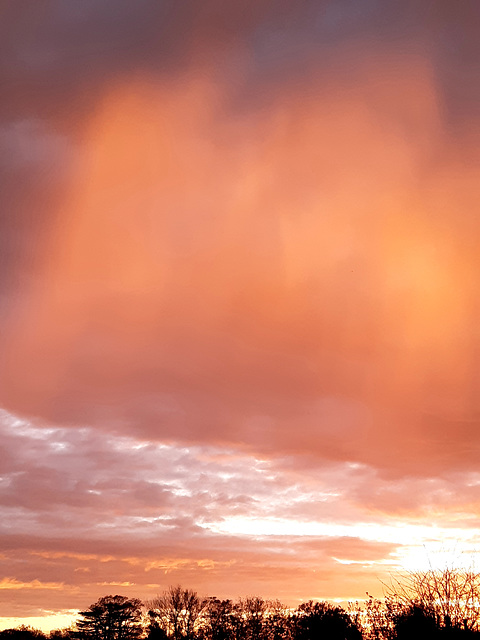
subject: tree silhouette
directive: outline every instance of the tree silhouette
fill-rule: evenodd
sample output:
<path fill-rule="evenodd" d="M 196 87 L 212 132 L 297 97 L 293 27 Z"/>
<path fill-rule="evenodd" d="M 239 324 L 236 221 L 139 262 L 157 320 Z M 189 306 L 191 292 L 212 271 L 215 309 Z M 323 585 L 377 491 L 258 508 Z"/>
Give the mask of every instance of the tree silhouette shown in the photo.
<path fill-rule="evenodd" d="M 343 608 L 332 605 L 326 602 L 316 602 L 310 601 L 299 606 L 295 615 L 295 638 L 299 640 L 316 640 L 324 638 L 330 640 L 362 640 L 362 634 L 359 628 L 348 614 Z"/>
<path fill-rule="evenodd" d="M 207 604 L 207 600 L 200 598 L 195 591 L 188 589 L 184 589 L 179 585 L 172 587 L 172 586 L 161 595 L 148 602 L 149 611 L 150 627 L 160 629 L 168 636 L 176 640 L 192 640 L 199 624 L 200 620 L 200 616 Z"/>
<path fill-rule="evenodd" d="M 344 608 L 325 602 L 308 601 L 293 611 L 279 602 L 251 596 L 234 601 L 215 598 L 200 598 L 195 591 L 177 586 L 171 587 L 148 603 L 148 616 L 142 617 L 142 601 L 118 595 L 106 595 L 80 614 L 75 629 L 56 630 L 47 635 L 38 630 L 23 626 L 0 631 L 0 640 L 139 640 L 143 638 L 150 640 L 363 640 L 462 640 L 480 640 L 480 580 L 478 575 L 471 572 L 450 570 L 442 572 L 410 573 L 405 581 L 396 578 L 388 589 L 387 597 L 380 601 L 370 596 L 365 603 L 351 603 L 347 612 Z"/>
<path fill-rule="evenodd" d="M 237 627 L 241 633 L 241 637 L 247 640 L 261 640 L 265 638 L 264 620 L 267 608 L 267 604 L 262 598 L 254 596 L 250 596 L 238 601 L 237 610 L 238 623 Z"/>
<path fill-rule="evenodd" d="M 199 635 L 202 639 L 217 640 L 232 640 L 235 636 L 235 621 L 236 611 L 234 603 L 230 599 L 222 600 L 215 597 L 211 597 L 207 600 L 202 617 L 202 623 L 199 631 Z"/>
<path fill-rule="evenodd" d="M 272 601 L 267 601 L 267 608 L 266 615 L 264 620 L 265 636 L 268 640 L 291 640 L 293 637 L 293 623 L 294 619 L 289 609 L 278 600 L 274 600 Z"/>
<path fill-rule="evenodd" d="M 11 628 L 0 631 L 0 640 L 46 640 L 46 636 L 39 630 L 25 625 L 22 625 L 16 628 Z"/>
<path fill-rule="evenodd" d="M 407 607 L 417 607 L 418 611 L 422 611 L 434 619 L 437 628 L 476 631 L 480 630 L 480 574 L 470 570 L 447 568 L 443 570 L 430 569 L 426 571 L 410 572 L 399 578 L 393 579 L 390 585 L 385 585 L 388 597 Z"/>
<path fill-rule="evenodd" d="M 139 637 L 143 631 L 141 621 L 141 610 L 142 604 L 140 600 L 118 595 L 109 595 L 101 598 L 85 611 L 80 612 L 81 617 L 77 622 L 77 637 L 82 639 L 107 640 L 133 640 Z"/>

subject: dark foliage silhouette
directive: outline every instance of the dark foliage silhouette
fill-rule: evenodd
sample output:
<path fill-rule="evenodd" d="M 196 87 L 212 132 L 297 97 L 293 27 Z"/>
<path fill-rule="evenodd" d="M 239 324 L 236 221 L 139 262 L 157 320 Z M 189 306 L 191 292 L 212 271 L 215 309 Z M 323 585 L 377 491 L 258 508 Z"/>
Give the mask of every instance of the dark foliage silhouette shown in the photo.
<path fill-rule="evenodd" d="M 299 640 L 316 640 L 322 638 L 327 638 L 330 640 L 361 640 L 363 634 L 354 621 L 343 608 L 335 606 L 325 602 L 316 602 L 310 601 L 301 605 L 297 610 L 294 623 L 295 633 L 295 638 Z"/>
<path fill-rule="evenodd" d="M 46 636 L 39 630 L 23 625 L 16 628 L 7 629 L 0 631 L 0 640 L 46 640 Z"/>
<path fill-rule="evenodd" d="M 203 612 L 202 623 L 199 632 L 199 637 L 203 639 L 216 640 L 233 640 L 236 636 L 235 632 L 236 628 L 236 609 L 234 604 L 230 599 L 222 600 L 215 597 L 211 597 L 206 601 L 206 605 Z"/>
<path fill-rule="evenodd" d="M 88 640 L 134 640 L 142 634 L 143 628 L 141 623 L 142 613 L 142 604 L 140 600 L 118 595 L 109 595 L 101 598 L 84 611 L 80 612 L 80 618 L 77 622 L 77 638 Z"/>
<path fill-rule="evenodd" d="M 395 621 L 396 636 L 397 640 L 433 640 L 439 637 L 439 628 L 437 624 L 434 612 L 418 604 L 412 604 L 399 613 Z"/>
<path fill-rule="evenodd" d="M 145 605 L 146 609 L 142 616 L 142 601 L 121 596 L 105 596 L 80 613 L 75 629 L 56 630 L 47 635 L 38 630 L 23 626 L 0 631 L 0 640 L 139 640 L 143 638 L 150 640 L 480 640 L 480 579 L 475 573 L 450 570 L 442 572 L 409 573 L 406 580 L 395 579 L 387 589 L 387 596 L 382 601 L 369 596 L 366 602 L 351 604 L 348 610 L 330 603 L 310 601 L 302 604 L 295 610 L 289 609 L 276 600 L 270 601 L 254 595 L 236 600 L 200 597 L 196 591 L 173 585 Z"/>

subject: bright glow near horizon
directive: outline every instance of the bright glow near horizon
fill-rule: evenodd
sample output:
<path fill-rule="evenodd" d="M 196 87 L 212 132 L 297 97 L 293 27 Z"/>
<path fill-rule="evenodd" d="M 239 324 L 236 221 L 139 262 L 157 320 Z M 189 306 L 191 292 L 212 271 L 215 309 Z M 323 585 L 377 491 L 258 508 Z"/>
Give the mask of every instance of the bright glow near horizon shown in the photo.
<path fill-rule="evenodd" d="M 327 522 L 285 520 L 281 518 L 228 517 L 218 522 L 202 525 L 215 532 L 257 537 L 266 536 L 283 536 L 354 537 L 366 540 L 394 543 L 399 545 L 404 544 L 406 540 L 416 545 L 435 542 L 443 539 L 446 546 L 456 542 L 461 544 L 479 539 L 478 533 L 463 529 L 415 524 L 410 524 L 400 521 L 391 524 L 367 523 L 358 523 L 342 524 Z"/>

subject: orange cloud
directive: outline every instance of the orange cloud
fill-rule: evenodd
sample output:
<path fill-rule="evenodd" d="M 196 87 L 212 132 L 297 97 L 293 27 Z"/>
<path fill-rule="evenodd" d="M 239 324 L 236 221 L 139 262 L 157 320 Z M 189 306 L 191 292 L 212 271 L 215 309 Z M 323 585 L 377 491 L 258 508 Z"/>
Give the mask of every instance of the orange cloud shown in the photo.
<path fill-rule="evenodd" d="M 29 582 L 22 582 L 12 578 L 5 577 L 0 582 L 0 590 L 21 590 L 25 589 L 30 590 L 30 589 L 37 590 L 57 590 L 70 589 L 64 583 L 46 582 L 42 582 L 36 579 Z"/>
<path fill-rule="evenodd" d="M 433 411 L 449 419 L 463 419 L 470 409 L 473 280 L 468 276 L 476 266 L 476 257 L 462 250 L 463 235 L 452 233 L 447 211 L 441 221 L 430 219 L 428 196 L 414 178 L 421 171 L 436 190 L 430 154 L 443 140 L 437 93 L 428 58 L 391 55 L 380 62 L 366 57 L 358 74 L 366 80 L 345 96 L 343 87 L 333 79 L 309 96 L 286 93 L 264 113 L 231 114 L 225 107 L 227 91 L 205 77 L 192 76 L 183 82 L 154 84 L 147 76 L 120 83 L 106 91 L 82 138 L 69 191 L 45 252 L 39 280 L 11 327 L 6 354 L 4 400 L 8 406 L 56 420 L 97 422 L 109 428 L 127 428 L 133 419 L 146 437 L 238 440 L 263 450 L 288 447 L 309 452 L 318 433 L 322 444 L 314 449 L 328 457 L 393 463 L 385 421 L 402 433 L 394 460 L 401 465 L 420 467 L 425 451 L 423 423 Z"/>

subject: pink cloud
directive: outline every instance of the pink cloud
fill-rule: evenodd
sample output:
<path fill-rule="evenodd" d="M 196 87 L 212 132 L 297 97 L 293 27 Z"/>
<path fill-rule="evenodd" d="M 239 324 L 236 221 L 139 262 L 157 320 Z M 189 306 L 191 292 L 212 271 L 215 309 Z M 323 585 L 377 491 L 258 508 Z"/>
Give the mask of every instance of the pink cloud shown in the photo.
<path fill-rule="evenodd" d="M 453 12 L 405 9 L 392 16 L 390 7 L 360 3 L 297 3 L 243 2 L 241 6 L 188 1 L 175 8 L 149 0 L 135 13 L 122 3 L 113 22 L 105 8 L 54 3 L 46 10 L 7 8 L 0 29 L 6 50 L 0 74 L 8 90 L 0 109 L 0 183 L 7 202 L 0 220 L 1 371 L 0 584 L 7 595 L 1 615 L 36 614 L 49 608 L 83 607 L 113 585 L 142 598 L 177 582 L 226 597 L 254 592 L 287 599 L 359 595 L 378 586 L 377 575 L 399 565 L 425 544 L 459 539 L 469 553 L 477 541 L 478 347 L 478 130 L 476 64 L 475 10 L 459 6 Z"/>

